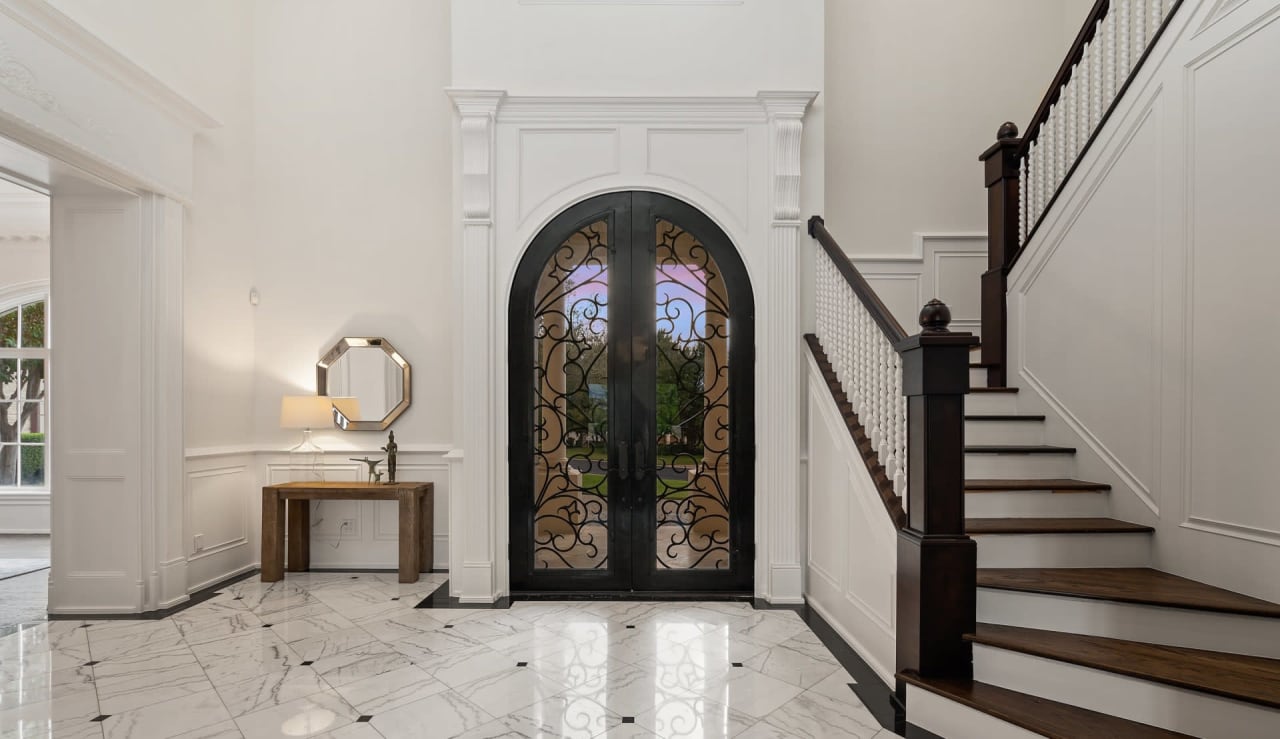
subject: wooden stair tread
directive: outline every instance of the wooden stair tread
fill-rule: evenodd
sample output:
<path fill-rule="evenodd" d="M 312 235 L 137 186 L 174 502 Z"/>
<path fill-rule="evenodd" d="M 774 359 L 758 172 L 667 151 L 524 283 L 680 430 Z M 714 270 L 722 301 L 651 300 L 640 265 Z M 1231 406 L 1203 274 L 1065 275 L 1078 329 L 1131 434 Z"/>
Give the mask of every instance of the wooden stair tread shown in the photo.
<path fill-rule="evenodd" d="M 986 492 L 1019 491 L 1086 492 L 1105 492 L 1110 490 L 1111 486 L 1107 484 L 1071 479 L 971 479 L 964 482 L 966 492 Z"/>
<path fill-rule="evenodd" d="M 1053 631 L 979 623 L 975 633 L 965 638 L 975 643 L 1009 650 L 1274 708 L 1280 708 L 1280 660 Z"/>
<path fill-rule="evenodd" d="M 985 422 L 1004 421 L 1027 422 L 1042 422 L 1046 420 L 1046 416 L 1030 414 L 1029 415 L 1007 414 L 976 414 L 976 415 L 964 415 L 964 421 L 981 421 Z"/>
<path fill-rule="evenodd" d="M 972 680 L 924 678 L 910 671 L 898 675 L 903 681 L 1020 727 L 1053 739 L 1077 739 L 1084 736 L 1093 739 L 1164 739 L 1190 736 L 1149 725 Z"/>
<path fill-rule="evenodd" d="M 966 518 L 966 533 L 971 535 L 980 534 L 1040 534 L 1063 533 L 1074 534 L 1149 533 L 1154 530 L 1149 526 L 1108 518 L 1080 518 L 1068 517 L 1054 518 L 1011 517 L 1007 518 Z"/>
<path fill-rule="evenodd" d="M 1280 605 L 1150 568 L 984 568 L 977 571 L 977 583 L 979 587 L 1075 597 L 1155 606 L 1187 609 L 1280 619 Z"/>
<path fill-rule="evenodd" d="M 1076 449 L 1072 447 L 1064 447 L 1049 445 L 967 445 L 964 453 L 975 454 L 1076 454 Z"/>
<path fill-rule="evenodd" d="M 1015 394 L 1019 392 L 1019 389 L 1015 387 L 970 387 L 970 393 L 1006 393 Z"/>

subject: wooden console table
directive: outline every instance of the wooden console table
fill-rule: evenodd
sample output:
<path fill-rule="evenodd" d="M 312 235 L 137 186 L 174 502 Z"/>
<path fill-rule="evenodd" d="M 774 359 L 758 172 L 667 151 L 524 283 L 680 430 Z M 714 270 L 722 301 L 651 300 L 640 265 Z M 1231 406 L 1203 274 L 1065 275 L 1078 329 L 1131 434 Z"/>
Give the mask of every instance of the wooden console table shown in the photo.
<path fill-rule="evenodd" d="M 310 500 L 399 500 L 399 583 L 417 583 L 420 571 L 430 571 L 433 566 L 433 484 L 417 482 L 378 483 L 328 482 L 291 482 L 263 487 L 261 578 L 265 582 L 282 580 L 285 567 L 285 534 L 287 505 L 288 551 L 287 570 L 293 572 L 309 570 L 310 560 Z"/>

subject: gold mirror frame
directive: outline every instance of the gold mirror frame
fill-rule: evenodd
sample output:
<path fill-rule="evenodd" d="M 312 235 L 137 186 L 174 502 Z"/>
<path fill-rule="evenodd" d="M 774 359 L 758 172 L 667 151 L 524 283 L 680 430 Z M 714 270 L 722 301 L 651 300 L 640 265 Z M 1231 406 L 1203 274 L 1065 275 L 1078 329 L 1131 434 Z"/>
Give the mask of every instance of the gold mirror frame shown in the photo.
<path fill-rule="evenodd" d="M 343 430 L 362 431 L 377 431 L 386 430 L 411 404 L 411 369 L 409 364 L 390 343 L 381 337 L 344 337 L 328 351 L 316 366 L 317 395 L 327 395 L 328 372 L 330 367 L 350 349 L 370 347 L 382 349 L 392 361 L 401 367 L 402 399 L 379 421 L 348 419 L 337 406 L 333 407 L 334 424 Z"/>

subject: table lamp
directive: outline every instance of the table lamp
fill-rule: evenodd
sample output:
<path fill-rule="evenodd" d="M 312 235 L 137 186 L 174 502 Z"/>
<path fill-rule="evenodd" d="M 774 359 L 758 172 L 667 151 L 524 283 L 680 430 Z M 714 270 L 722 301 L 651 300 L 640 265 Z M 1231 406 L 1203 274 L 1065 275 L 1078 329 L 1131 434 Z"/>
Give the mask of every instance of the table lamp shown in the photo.
<path fill-rule="evenodd" d="M 334 422 L 332 413 L 333 405 L 329 396 L 284 396 L 281 403 L 280 428 L 303 429 L 302 442 L 290 449 L 290 468 L 304 471 L 305 480 L 324 480 L 324 451 L 312 441 L 312 429 L 332 427 Z"/>

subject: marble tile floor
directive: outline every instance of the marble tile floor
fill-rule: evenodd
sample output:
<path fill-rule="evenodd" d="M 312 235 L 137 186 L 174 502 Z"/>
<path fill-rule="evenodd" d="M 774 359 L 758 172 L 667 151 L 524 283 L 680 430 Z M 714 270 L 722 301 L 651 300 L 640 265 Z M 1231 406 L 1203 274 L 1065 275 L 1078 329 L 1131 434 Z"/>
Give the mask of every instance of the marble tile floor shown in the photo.
<path fill-rule="evenodd" d="M 48 562 L 50 554 L 50 537 L 46 535 L 7 535 L 0 535 L 0 578 L 0 609 L 0 628 L 17 623 L 41 620 L 46 618 L 48 584 Z"/>
<path fill-rule="evenodd" d="M 229 585 L 215 597 L 161 620 L 42 621 L 0 631 L 0 737 L 189 738 L 280 737 L 731 737 L 889 737 L 851 690 L 851 678 L 794 611 L 753 609 L 747 602 L 516 602 L 508 609 L 417 609 L 413 607 L 447 576 L 430 574 L 415 584 L 398 585 L 395 573 L 289 573 L 283 582 L 262 583 L 255 578 Z"/>

